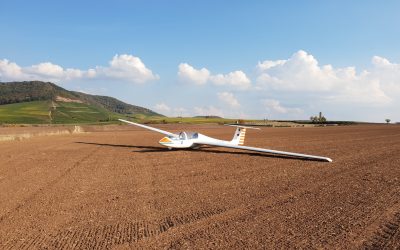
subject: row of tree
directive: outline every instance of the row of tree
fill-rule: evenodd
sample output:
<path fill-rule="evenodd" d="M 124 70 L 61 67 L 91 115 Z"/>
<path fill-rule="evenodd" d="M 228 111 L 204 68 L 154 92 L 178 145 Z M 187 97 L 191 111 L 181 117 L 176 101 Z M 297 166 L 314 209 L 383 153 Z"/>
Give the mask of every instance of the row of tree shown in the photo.
<path fill-rule="evenodd" d="M 311 116 L 310 119 L 312 123 L 323 123 L 327 122 L 327 119 L 323 116 L 321 112 L 320 111 L 319 116 Z M 388 125 L 391 121 L 391 119 L 385 119 L 385 120 Z"/>

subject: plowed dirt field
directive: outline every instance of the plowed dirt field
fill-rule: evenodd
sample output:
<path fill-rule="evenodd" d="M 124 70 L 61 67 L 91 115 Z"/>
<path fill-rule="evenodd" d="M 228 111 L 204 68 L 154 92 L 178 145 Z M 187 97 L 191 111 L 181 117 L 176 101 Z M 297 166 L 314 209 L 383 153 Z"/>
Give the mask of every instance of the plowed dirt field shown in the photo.
<path fill-rule="evenodd" d="M 90 249 L 169 248 L 341 248 L 394 249 L 400 247 L 400 125 L 366 125 L 360 126 L 305 128 L 263 128 L 259 131 L 248 130 L 245 145 L 332 157 L 333 163 L 276 157 L 266 154 L 212 147 L 207 147 L 197 150 L 169 150 L 156 143 L 163 135 L 133 127 L 126 127 L 122 130 L 51 136 L 34 137 L 26 140 L 0 142 L 0 249 Z M 230 140 L 235 128 L 222 126 L 202 125 L 187 128 L 210 136 Z M 184 126 L 174 125 L 158 126 L 164 130 L 179 131 Z"/>

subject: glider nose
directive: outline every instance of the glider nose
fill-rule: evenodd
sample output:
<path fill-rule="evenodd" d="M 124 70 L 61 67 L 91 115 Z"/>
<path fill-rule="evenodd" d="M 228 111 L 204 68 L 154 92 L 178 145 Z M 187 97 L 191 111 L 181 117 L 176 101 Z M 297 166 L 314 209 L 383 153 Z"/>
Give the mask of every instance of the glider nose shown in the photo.
<path fill-rule="evenodd" d="M 172 143 L 171 139 L 167 137 L 164 137 L 158 142 L 163 145 Z"/>

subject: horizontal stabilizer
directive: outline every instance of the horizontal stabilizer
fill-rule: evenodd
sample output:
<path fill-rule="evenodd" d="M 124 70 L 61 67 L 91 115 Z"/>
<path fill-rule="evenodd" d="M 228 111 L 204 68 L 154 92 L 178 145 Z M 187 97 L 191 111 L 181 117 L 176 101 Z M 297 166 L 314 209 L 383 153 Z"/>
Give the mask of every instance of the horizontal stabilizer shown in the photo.
<path fill-rule="evenodd" d="M 253 127 L 241 125 L 239 124 L 224 124 L 225 126 L 229 126 L 242 128 L 255 129 L 260 130 L 260 128 Z"/>

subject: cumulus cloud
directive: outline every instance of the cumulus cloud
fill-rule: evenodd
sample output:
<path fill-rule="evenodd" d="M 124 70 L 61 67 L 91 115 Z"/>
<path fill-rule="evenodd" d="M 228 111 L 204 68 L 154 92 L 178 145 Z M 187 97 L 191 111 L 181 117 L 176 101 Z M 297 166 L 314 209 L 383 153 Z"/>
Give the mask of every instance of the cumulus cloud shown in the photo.
<path fill-rule="evenodd" d="M 49 62 L 44 62 L 46 63 L 42 63 L 25 68 L 25 72 L 32 74 L 34 74 L 46 77 L 55 77 L 59 78 L 63 77 L 64 73 L 65 73 L 64 69 L 60 66 Z"/>
<path fill-rule="evenodd" d="M 400 98 L 400 64 L 392 63 L 388 59 L 377 56 L 372 57 L 372 63 L 374 67 L 371 70 L 369 77 L 375 81 L 380 83 L 380 85 L 384 91 L 386 93 L 394 98 Z"/>
<path fill-rule="evenodd" d="M 147 68 L 140 58 L 130 55 L 122 54 L 124 55 L 115 55 L 109 63 L 109 67 L 96 67 L 95 72 L 96 70 L 96 75 L 103 75 L 110 78 L 124 80 L 137 83 L 142 83 L 150 81 L 159 79 L 159 75 L 154 75 L 151 70 Z"/>
<path fill-rule="evenodd" d="M 292 55 L 289 59 L 273 61 L 268 60 L 258 63 L 257 68 L 259 74 L 257 78 L 257 88 L 270 90 L 272 91 L 295 92 L 301 95 L 304 93 L 310 94 L 314 93 L 322 99 L 332 102 L 348 102 L 370 104 L 384 104 L 390 102 L 391 98 L 386 94 L 382 85 L 381 79 L 383 71 L 375 66 L 373 72 L 378 71 L 379 78 L 374 76 L 371 72 L 365 71 L 358 73 L 354 67 L 339 68 L 335 68 L 330 65 L 326 65 L 320 66 L 315 58 L 311 55 L 304 51 L 300 50 Z M 374 63 L 386 68 L 391 67 L 389 62 L 379 58 L 375 58 Z"/>
<path fill-rule="evenodd" d="M 299 108 L 292 108 L 284 107 L 278 100 L 272 99 L 265 99 L 263 100 L 262 101 L 262 105 L 263 104 L 267 112 L 268 112 L 271 114 L 286 114 L 295 115 L 302 114 L 303 112 L 303 110 Z"/>
<path fill-rule="evenodd" d="M 46 63 L 42 63 L 23 68 L 22 69 L 24 76 L 22 77 L 27 77 L 32 80 L 59 81 L 66 81 L 85 77 L 86 72 L 78 69 L 74 69 L 70 68 L 65 69 L 58 65 L 48 62 L 44 62 Z"/>
<path fill-rule="evenodd" d="M 211 104 L 202 106 L 197 106 L 185 108 L 181 107 L 175 107 L 166 103 L 162 102 L 157 104 L 153 106 L 154 110 L 164 115 L 172 117 L 177 117 L 184 116 L 182 117 L 205 116 L 218 116 L 222 117 L 243 118 L 250 118 L 250 116 L 242 111 L 239 103 L 231 100 L 225 108 L 221 106 Z M 218 93 L 218 96 L 220 96 L 225 100 L 229 100 L 232 96 L 227 91 L 228 95 L 222 93 Z M 220 99 L 224 104 L 225 102 Z M 229 98 L 226 98 L 227 95 Z"/>
<path fill-rule="evenodd" d="M 173 108 L 173 110 L 172 115 L 175 116 L 190 116 L 186 108 L 180 107 L 175 107 L 177 108 Z"/>
<path fill-rule="evenodd" d="M 266 61 L 258 63 L 257 68 L 260 72 L 262 72 L 271 68 L 279 65 L 283 65 L 286 61 L 287 60 L 278 60 L 274 61 L 266 60 Z"/>
<path fill-rule="evenodd" d="M 84 70 L 69 68 L 64 69 L 62 66 L 48 62 L 41 63 L 26 67 L 22 67 L 13 62 L 11 62 L 6 59 L 0 60 L 0 75 L 1 81 L 13 81 L 34 80 L 38 80 L 60 82 L 64 82 L 76 79 L 109 79 L 125 81 L 135 83 L 144 83 L 150 81 L 159 79 L 158 75 L 153 74 L 151 70 L 147 68 L 140 58 L 130 55 L 123 54 L 125 55 L 115 55 L 109 63 L 109 67 L 97 66 L 92 69 Z"/>
<path fill-rule="evenodd" d="M 217 116 L 224 117 L 224 113 L 222 110 L 211 105 L 207 106 L 199 107 L 194 107 L 194 114 L 197 116 Z"/>
<path fill-rule="evenodd" d="M 228 92 L 222 92 L 217 94 L 220 101 L 221 101 L 227 104 L 231 107 L 240 107 L 240 103 L 239 102 L 232 93 Z"/>
<path fill-rule="evenodd" d="M 252 85 L 250 80 L 243 71 L 234 71 L 227 74 L 220 74 L 212 75 L 209 70 L 205 68 L 197 69 L 190 65 L 186 63 L 181 63 L 178 67 L 178 76 L 181 81 L 198 85 L 203 85 L 209 82 L 216 85 L 223 85 L 232 86 L 241 89 L 247 89 Z"/>
<path fill-rule="evenodd" d="M 154 105 L 154 110 L 164 115 L 170 116 L 173 117 L 186 116 L 184 117 L 191 116 L 191 115 L 186 108 L 180 107 L 172 107 L 169 105 L 163 102 Z"/>
<path fill-rule="evenodd" d="M 154 107 L 155 110 L 161 113 L 167 113 L 171 111 L 171 109 L 167 104 L 163 103 L 158 103 L 160 104 L 156 104 Z"/>
<path fill-rule="evenodd" d="M 24 73 L 23 74 L 22 69 L 20 66 L 13 62 L 10 62 L 6 59 L 2 59 L 4 60 L 0 60 L 0 78 L 2 81 L 6 81 L 10 80 L 19 79 L 25 77 L 26 77 Z"/>
<path fill-rule="evenodd" d="M 225 74 L 219 74 L 210 76 L 210 81 L 217 85 L 229 85 L 237 87 L 242 89 L 246 89 L 250 87 L 251 86 L 251 82 L 244 72 L 240 71 L 235 71 L 224 75 Z"/>
<path fill-rule="evenodd" d="M 207 69 L 203 68 L 198 70 L 186 63 L 181 63 L 178 67 L 178 75 L 181 80 L 185 82 L 188 82 L 193 83 L 199 85 L 205 84 L 209 78 L 210 74 L 210 73 Z"/>

